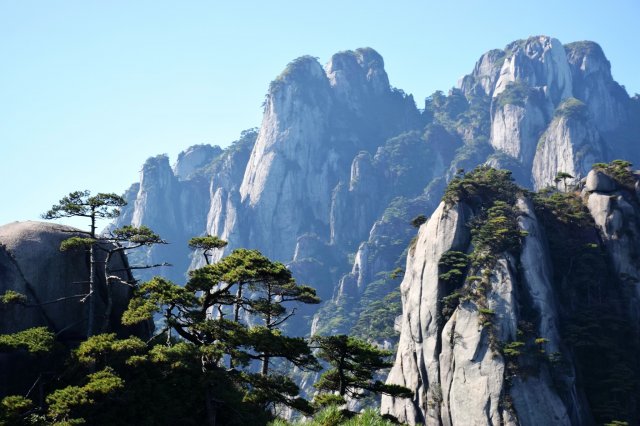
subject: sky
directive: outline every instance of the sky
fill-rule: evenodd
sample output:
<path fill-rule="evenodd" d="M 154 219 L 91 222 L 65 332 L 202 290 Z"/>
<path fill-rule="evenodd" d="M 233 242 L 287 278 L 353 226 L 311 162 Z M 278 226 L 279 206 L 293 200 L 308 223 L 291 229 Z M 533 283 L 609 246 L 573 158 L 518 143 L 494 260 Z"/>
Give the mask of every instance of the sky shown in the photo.
<path fill-rule="evenodd" d="M 192 145 L 206 143 L 225 146 L 237 138 L 242 130 L 260 126 L 263 100 L 269 84 L 293 58 L 311 54 L 325 64 L 334 52 L 370 46 L 382 55 L 392 85 L 414 95 L 419 108 L 434 90 L 449 90 L 465 74 L 469 73 L 482 53 L 532 35 L 547 34 L 565 43 L 581 40 L 598 41 L 611 63 L 614 78 L 632 95 L 640 91 L 640 58 L 637 47 L 640 40 L 640 0 L 521 1 L 467 0 L 348 0 L 298 1 L 289 0 L 179 1 L 147 0 L 0 0 L 0 225 L 17 220 L 36 220 L 63 196 L 74 190 L 121 193 L 139 178 L 140 167 L 148 157 L 166 152 L 173 164 L 179 152 Z"/>

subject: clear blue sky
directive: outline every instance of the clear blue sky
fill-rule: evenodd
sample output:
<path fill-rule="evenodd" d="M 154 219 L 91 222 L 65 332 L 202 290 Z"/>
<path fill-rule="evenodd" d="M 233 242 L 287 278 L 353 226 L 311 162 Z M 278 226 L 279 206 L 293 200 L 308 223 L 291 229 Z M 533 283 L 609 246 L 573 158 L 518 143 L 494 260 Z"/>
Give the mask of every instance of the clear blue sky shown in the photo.
<path fill-rule="evenodd" d="M 418 104 L 436 89 L 446 90 L 471 69 L 481 53 L 531 35 L 546 34 L 559 38 L 563 43 L 587 39 L 600 43 L 613 66 L 614 77 L 632 94 L 640 91 L 640 57 L 637 46 L 640 41 L 640 4 L 639 0 L 521 1 L 465 0 L 380 1 L 342 0 L 306 1 L 278 0 L 234 1 L 0 0 L 0 225 L 15 220 L 35 220 L 64 194 L 77 189 L 121 193 L 137 179 L 141 165 L 148 156 L 169 153 L 172 163 L 183 148 L 200 143 L 227 145 L 244 129 L 261 125 L 261 104 L 269 83 L 294 58 L 309 53 L 324 62 L 336 51 L 371 46 L 383 55 L 392 85 L 413 94 Z"/>

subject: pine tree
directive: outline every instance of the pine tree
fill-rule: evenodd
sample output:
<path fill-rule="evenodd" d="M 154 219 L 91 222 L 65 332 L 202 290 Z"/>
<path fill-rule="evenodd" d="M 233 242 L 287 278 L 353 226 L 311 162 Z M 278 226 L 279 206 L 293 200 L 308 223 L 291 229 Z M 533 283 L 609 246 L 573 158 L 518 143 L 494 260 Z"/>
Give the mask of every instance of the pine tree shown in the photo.
<path fill-rule="evenodd" d="M 357 399 L 364 397 L 366 391 L 385 394 L 397 397 L 412 397 L 413 391 L 398 385 L 390 385 L 374 379 L 374 375 L 378 370 L 390 367 L 394 364 L 387 359 L 393 354 L 389 351 L 379 349 L 365 341 L 345 335 L 335 336 L 314 336 L 311 343 L 318 349 L 317 356 L 330 364 L 332 368 L 322 374 L 318 382 L 313 385 L 321 391 L 336 392 L 342 397 L 349 397 Z"/>
<path fill-rule="evenodd" d="M 84 246 L 89 250 L 89 268 L 88 291 L 86 298 L 89 304 L 87 324 L 87 337 L 95 334 L 96 299 L 94 296 L 96 292 L 95 283 L 96 270 L 95 245 L 97 241 L 96 232 L 98 219 L 113 219 L 120 215 L 120 208 L 127 204 L 124 198 L 112 193 L 100 193 L 91 197 L 89 190 L 75 191 L 64 197 L 48 211 L 41 216 L 45 219 L 54 219 L 76 217 L 87 217 L 90 221 L 90 231 L 81 231 L 87 237 L 72 237 L 62 243 L 61 250 Z"/>

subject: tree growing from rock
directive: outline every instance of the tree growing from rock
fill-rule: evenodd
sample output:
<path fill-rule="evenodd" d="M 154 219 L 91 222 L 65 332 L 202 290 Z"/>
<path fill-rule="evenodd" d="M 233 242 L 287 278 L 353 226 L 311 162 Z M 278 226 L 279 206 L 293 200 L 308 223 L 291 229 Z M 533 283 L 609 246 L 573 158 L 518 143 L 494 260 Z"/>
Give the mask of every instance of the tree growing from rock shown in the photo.
<path fill-rule="evenodd" d="M 201 250 L 207 265 L 211 264 L 211 259 L 213 250 L 224 248 L 228 243 L 216 236 L 207 235 L 202 237 L 194 237 L 190 239 L 188 244 L 191 249 L 196 250 Z"/>
<path fill-rule="evenodd" d="M 131 274 L 128 265 L 121 271 L 110 271 L 111 258 L 118 253 L 124 253 L 128 250 L 155 244 L 167 244 L 157 234 L 147 227 L 143 226 L 138 227 L 128 226 L 116 229 L 105 235 L 98 235 L 96 231 L 98 219 L 113 219 L 119 216 L 121 207 L 126 205 L 124 198 L 114 193 L 99 193 L 92 197 L 89 191 L 74 191 L 63 198 L 41 217 L 45 219 L 55 219 L 77 217 L 83 217 L 88 218 L 90 222 L 89 231 L 72 231 L 85 235 L 70 237 L 62 242 L 60 249 L 64 251 L 76 249 L 86 249 L 89 254 L 89 264 L 88 291 L 81 300 L 88 303 L 87 330 L 87 337 L 95 335 L 98 330 L 105 332 L 109 330 L 110 317 L 112 312 L 113 300 L 112 284 L 117 283 L 129 285 L 135 284 L 135 279 L 130 275 L 126 281 L 114 272 L 124 272 Z M 101 270 L 106 288 L 106 304 L 105 311 L 102 317 L 102 324 L 98 327 L 95 322 L 97 316 L 96 309 L 97 304 L 96 295 L 98 291 L 97 285 L 98 267 L 99 263 L 103 264 Z M 104 252 L 104 259 L 98 260 L 95 253 L 99 250 Z M 147 268 L 161 265 L 146 265 L 132 268 Z"/>
<path fill-rule="evenodd" d="M 48 211 L 41 216 L 46 220 L 76 217 L 84 217 L 90 219 L 90 226 L 89 231 L 80 231 L 87 237 L 73 237 L 63 242 L 61 248 L 62 250 L 83 246 L 87 248 L 89 253 L 89 265 L 88 292 L 84 300 L 88 300 L 89 307 L 88 314 L 87 336 L 95 335 L 95 322 L 96 300 L 94 293 L 96 292 L 95 283 L 96 267 L 95 250 L 97 222 L 100 219 L 113 219 L 120 215 L 120 208 L 127 204 L 124 198 L 112 193 L 99 193 L 93 197 L 87 189 L 83 191 L 75 191 L 64 197 Z"/>
<path fill-rule="evenodd" d="M 558 184 L 561 180 L 563 183 L 564 192 L 567 192 L 567 179 L 572 179 L 575 177 L 570 174 L 562 171 L 559 171 L 556 175 L 554 179 L 554 183 Z"/>

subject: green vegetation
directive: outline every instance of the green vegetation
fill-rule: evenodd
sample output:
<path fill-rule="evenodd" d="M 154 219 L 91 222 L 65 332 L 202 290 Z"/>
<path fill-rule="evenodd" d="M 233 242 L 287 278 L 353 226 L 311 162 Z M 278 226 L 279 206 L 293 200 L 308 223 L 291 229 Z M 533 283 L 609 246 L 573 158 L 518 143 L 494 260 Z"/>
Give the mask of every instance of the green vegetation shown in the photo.
<path fill-rule="evenodd" d="M 330 364 L 332 368 L 322 373 L 318 382 L 313 385 L 322 392 L 337 392 L 339 396 L 360 399 L 367 395 L 365 391 L 376 393 L 382 393 L 397 397 L 413 397 L 413 392 L 406 388 L 396 385 L 390 385 L 374 379 L 374 373 L 381 369 L 391 367 L 393 363 L 387 360 L 393 353 L 389 351 L 382 350 L 362 340 L 343 335 L 335 336 L 316 336 L 312 338 L 312 342 L 318 349 L 317 356 Z"/>
<path fill-rule="evenodd" d="M 490 208 L 486 211 L 486 215 L 479 216 L 472 222 L 472 243 L 475 249 L 471 257 L 474 265 L 492 266 L 491 262 L 497 254 L 505 252 L 518 252 L 521 246 L 522 238 L 527 234 L 523 231 L 519 230 L 517 220 L 517 214 L 514 207 L 503 201 L 496 200 Z"/>
<path fill-rule="evenodd" d="M 586 105 L 578 99 L 571 97 L 562 102 L 554 112 L 554 116 L 557 118 L 563 118 L 577 120 L 584 120 L 588 119 L 589 115 L 588 109 Z"/>
<path fill-rule="evenodd" d="M 104 425 L 127 424 L 219 424 L 226 425 L 265 424 L 274 418 L 274 406 L 287 406 L 308 415 L 345 400 L 329 394 L 318 395 L 313 405 L 300 396 L 298 387 L 291 378 L 279 373 L 294 368 L 317 372 L 321 367 L 306 339 L 284 335 L 282 327 L 295 313 L 294 304 L 315 304 L 319 302 L 314 288 L 297 284 L 284 264 L 271 261 L 255 250 L 238 249 L 213 265 L 206 255 L 207 265 L 191 272 L 186 286 L 179 286 L 159 276 L 136 286 L 134 295 L 122 317 L 123 325 L 133 325 L 148 321 L 157 315 L 162 316 L 164 326 L 147 342 L 135 336 L 121 336 L 114 333 L 95 333 L 83 340 L 71 351 L 56 342 L 56 336 L 45 327 L 33 328 L 12 334 L 0 335 L 0 351 L 23 352 L 47 367 L 46 374 L 53 380 L 36 380 L 39 398 L 8 396 L 0 406 L 0 424 L 62 425 L 81 424 Z M 364 341 L 345 336 L 316 336 L 313 341 L 319 345 L 318 356 L 334 367 L 322 376 L 316 387 L 329 392 L 336 386 L 342 395 L 365 397 L 370 393 L 383 392 L 398 396 L 410 396 L 405 388 L 387 385 L 373 378 L 378 369 L 389 367 L 388 352 L 379 350 Z M 121 250 L 162 241 L 148 228 L 124 227 L 103 238 Z M 224 247 L 227 243 L 213 236 L 192 238 L 190 248 L 206 251 Z M 67 239 L 65 249 L 87 249 L 103 241 L 98 238 Z M 381 418 L 368 414 L 357 416 L 344 410 L 338 410 L 339 418 L 350 424 L 360 418 L 377 422 Z M 28 306 L 26 297 L 14 291 L 5 291 L 2 302 Z M 320 411 L 318 418 L 328 417 Z"/>
<path fill-rule="evenodd" d="M 330 88 L 328 82 L 325 78 L 320 78 L 306 71 L 311 67 L 316 67 L 321 70 L 318 58 L 307 55 L 305 55 L 295 59 L 288 64 L 280 75 L 270 83 L 268 93 L 263 104 L 263 108 L 267 106 L 269 97 L 276 94 L 289 83 L 296 82 L 298 87 L 297 93 L 306 103 L 311 104 L 318 105 L 327 101 L 321 97 L 313 96 L 318 89 L 318 82 L 326 89 Z"/>
<path fill-rule="evenodd" d="M 207 235 L 203 237 L 194 237 L 190 239 L 188 243 L 189 247 L 193 250 L 201 250 L 206 263 L 208 266 L 211 262 L 211 257 L 213 250 L 224 248 L 228 243 L 216 236 Z"/>
<path fill-rule="evenodd" d="M 564 45 L 565 49 L 569 54 L 574 55 L 579 57 L 588 56 L 595 54 L 604 58 L 601 47 L 596 43 L 591 41 L 578 41 L 570 43 Z"/>
<path fill-rule="evenodd" d="M 6 290 L 4 294 L 0 296 L 0 303 L 5 304 L 21 304 L 23 305 L 27 303 L 27 298 L 24 294 L 17 292 L 13 290 Z"/>
<path fill-rule="evenodd" d="M 113 284 L 132 285 L 136 282 L 132 279 L 125 280 L 111 270 L 111 260 L 114 255 L 123 253 L 136 248 L 158 244 L 167 244 L 160 237 L 147 227 L 143 226 L 137 227 L 127 226 L 114 230 L 107 235 L 96 235 L 97 221 L 101 219 L 112 219 L 118 217 L 120 213 L 120 208 L 126 205 L 124 198 L 116 194 L 110 193 L 101 193 L 91 196 L 89 190 L 73 192 L 64 197 L 48 211 L 41 216 L 45 219 L 53 219 L 77 217 L 87 218 L 90 222 L 89 231 L 75 231 L 83 236 L 73 236 L 63 241 L 60 247 L 60 251 L 77 250 L 83 250 L 88 253 L 89 261 L 89 267 L 86 294 L 68 296 L 74 298 L 81 297 L 88 302 L 86 336 L 91 337 L 100 331 L 105 332 L 110 331 L 113 306 Z M 100 318 L 96 310 L 96 294 L 106 292 L 106 306 L 103 314 Z M 99 258 L 98 251 L 102 254 L 104 258 Z M 65 299 L 61 298 L 54 303 Z M 101 321 L 96 325 L 96 320 Z M 100 283 L 104 283 L 104 289 Z"/>
<path fill-rule="evenodd" d="M 423 224 L 427 222 L 428 218 L 422 214 L 415 217 L 415 218 L 411 220 L 411 225 L 416 228 L 418 228 Z"/>
<path fill-rule="evenodd" d="M 634 189 L 636 180 L 633 174 L 631 162 L 617 159 L 609 163 L 597 163 L 593 165 L 594 170 L 600 171 L 615 180 L 618 184 L 631 190 Z"/>
<path fill-rule="evenodd" d="M 313 418 L 308 421 L 304 420 L 291 422 L 279 419 L 272 422 L 268 426 L 390 426 L 395 425 L 398 423 L 380 415 L 376 410 L 371 409 L 367 409 L 362 412 L 357 414 L 351 413 L 341 409 L 335 405 L 331 405 L 318 412 Z"/>
<path fill-rule="evenodd" d="M 559 171 L 556 175 L 554 179 L 554 183 L 558 184 L 561 180 L 563 182 L 564 192 L 567 192 L 567 179 L 572 179 L 575 177 L 570 174 L 565 172 Z"/>
<path fill-rule="evenodd" d="M 54 343 L 54 334 L 45 327 L 37 327 L 11 334 L 0 335 L 0 352 L 5 352 L 14 349 L 23 349 L 34 354 L 39 354 L 46 353 L 52 350 Z"/>
<path fill-rule="evenodd" d="M 362 309 L 354 326 L 350 332 L 355 335 L 371 341 L 382 341 L 387 340 L 392 342 L 397 340 L 398 334 L 394 327 L 396 318 L 401 314 L 402 310 L 401 296 L 399 286 L 396 285 L 395 289 L 380 299 L 367 296 L 366 308 Z"/>
<path fill-rule="evenodd" d="M 472 171 L 466 174 L 457 174 L 451 181 L 446 189 L 443 197 L 443 201 L 451 206 L 462 199 L 468 204 L 473 207 L 481 208 L 494 201 L 501 201 L 510 204 L 514 203 L 518 195 L 522 194 L 523 190 L 514 183 L 510 171 L 506 170 L 497 170 L 485 165 L 481 165 Z"/>
<path fill-rule="evenodd" d="M 455 88 L 450 90 L 447 96 L 440 90 L 435 92 L 425 100 L 425 107 L 424 114 L 434 123 L 431 125 L 441 126 L 448 132 L 453 135 L 462 129 L 469 129 L 474 134 L 488 136 L 490 131 L 490 123 L 489 110 L 490 100 L 488 96 L 482 96 L 474 95 L 467 98 L 461 90 Z"/>
<path fill-rule="evenodd" d="M 495 101 L 500 108 L 503 108 L 507 105 L 515 105 L 524 108 L 528 98 L 531 96 L 532 92 L 531 88 L 524 83 L 519 81 L 508 83 L 504 90 L 496 96 Z"/>
<path fill-rule="evenodd" d="M 438 264 L 439 272 L 439 279 L 452 289 L 459 287 L 463 283 L 465 274 L 469 264 L 469 257 L 464 253 L 457 251 L 448 251 L 441 256 Z"/>
<path fill-rule="evenodd" d="M 636 360 L 639 347 L 637 339 L 629 337 L 633 335 L 631 321 L 627 320 L 626 302 L 629 298 L 628 290 L 616 277 L 608 261 L 608 257 L 601 245 L 591 217 L 579 197 L 573 194 L 548 190 L 539 192 L 534 198 L 536 214 L 545 227 L 551 258 L 553 262 L 553 282 L 559 298 L 558 303 L 564 307 L 560 325 L 562 337 L 571 349 L 577 372 L 577 379 L 585 393 L 597 422 L 601 424 L 618 419 L 633 419 L 637 412 L 638 381 L 640 377 L 640 369 Z M 622 173 L 623 177 L 628 166 L 627 162 L 618 162 L 611 165 L 595 165 L 596 169 L 604 170 L 608 174 Z M 564 355 L 549 354 L 550 367 L 556 376 L 562 376 Z M 534 337 L 533 341 L 539 352 L 544 350 L 544 343 Z"/>

